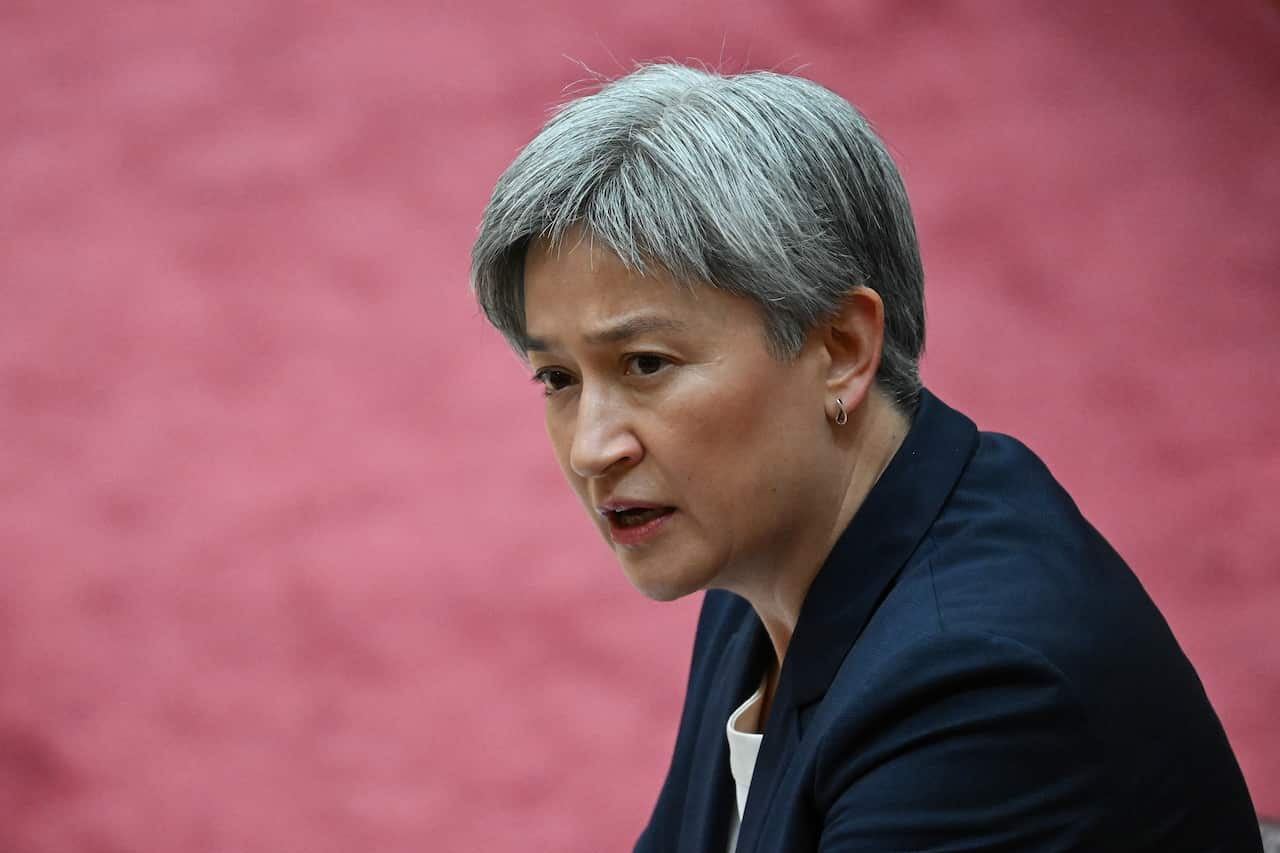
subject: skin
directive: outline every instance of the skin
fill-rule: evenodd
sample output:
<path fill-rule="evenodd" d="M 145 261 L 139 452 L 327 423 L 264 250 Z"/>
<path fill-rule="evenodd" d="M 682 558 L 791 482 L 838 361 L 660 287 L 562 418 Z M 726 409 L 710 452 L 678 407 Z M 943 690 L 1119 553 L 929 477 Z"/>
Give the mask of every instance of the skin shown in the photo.
<path fill-rule="evenodd" d="M 873 385 L 883 334 L 883 306 L 878 293 L 867 287 L 854 287 L 839 314 L 812 331 L 797 356 L 782 361 L 769 353 L 762 318 L 754 302 L 707 286 L 682 286 L 660 269 L 640 276 L 587 236 L 571 232 L 557 247 L 539 241 L 530 246 L 523 275 L 529 362 L 546 393 L 545 425 L 561 469 L 633 585 L 654 600 L 671 600 L 706 588 L 728 589 L 746 598 L 758 613 L 773 643 L 778 663 L 767 678 L 766 707 L 808 589 L 830 550 L 905 437 L 909 422 Z M 676 509 L 654 538 L 634 546 L 617 545 L 597 507 L 611 500 L 645 501 Z M 836 397 L 843 399 L 849 422 L 836 426 Z"/>

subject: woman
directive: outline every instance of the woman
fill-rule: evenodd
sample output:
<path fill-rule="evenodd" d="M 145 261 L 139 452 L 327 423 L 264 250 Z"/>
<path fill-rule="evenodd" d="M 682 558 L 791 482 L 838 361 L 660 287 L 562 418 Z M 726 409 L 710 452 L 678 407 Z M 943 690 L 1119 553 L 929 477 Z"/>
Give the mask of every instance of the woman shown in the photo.
<path fill-rule="evenodd" d="M 564 107 L 533 139 L 497 182 L 473 250 L 473 286 L 487 317 L 529 363 L 545 394 L 547 430 L 563 472 L 634 586 L 653 599 L 670 600 L 705 589 L 684 710 L 670 772 L 637 850 L 1258 850 L 1258 828 L 1238 766 L 1193 670 L 1132 573 L 1082 517 L 1036 457 L 1012 438 L 984 433 L 922 388 L 916 367 L 924 344 L 923 277 L 910 209 L 897 169 L 865 121 L 846 101 L 810 81 L 768 73 L 723 76 L 673 65 L 648 66 Z"/>

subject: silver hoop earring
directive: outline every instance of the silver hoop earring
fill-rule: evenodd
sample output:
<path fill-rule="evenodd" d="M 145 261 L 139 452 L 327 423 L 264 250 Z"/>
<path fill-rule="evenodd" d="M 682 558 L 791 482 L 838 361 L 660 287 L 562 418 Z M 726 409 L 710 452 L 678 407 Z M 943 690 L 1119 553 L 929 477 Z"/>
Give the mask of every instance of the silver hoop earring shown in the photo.
<path fill-rule="evenodd" d="M 841 426 L 847 423 L 848 416 L 841 398 L 837 397 L 835 401 L 838 410 L 834 420 L 836 425 L 840 425 Z"/>

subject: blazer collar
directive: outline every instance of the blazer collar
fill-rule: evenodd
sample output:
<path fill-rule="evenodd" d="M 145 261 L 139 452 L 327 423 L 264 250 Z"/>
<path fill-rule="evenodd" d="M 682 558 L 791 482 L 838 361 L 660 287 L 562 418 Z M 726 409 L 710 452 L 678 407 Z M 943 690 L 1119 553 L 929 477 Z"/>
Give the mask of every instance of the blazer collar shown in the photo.
<path fill-rule="evenodd" d="M 891 584 L 924 537 L 952 491 L 977 444 L 978 434 L 974 423 L 926 391 L 922 391 L 920 404 L 908 435 L 834 547 L 808 591 L 788 648 L 775 702 L 776 707 L 803 706 L 823 696 L 849 650 Z"/>

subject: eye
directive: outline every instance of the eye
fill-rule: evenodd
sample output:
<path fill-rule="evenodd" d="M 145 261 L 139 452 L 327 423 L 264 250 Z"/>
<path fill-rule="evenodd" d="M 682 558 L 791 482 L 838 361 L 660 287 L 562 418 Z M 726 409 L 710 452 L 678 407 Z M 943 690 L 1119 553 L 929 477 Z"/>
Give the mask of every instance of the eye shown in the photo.
<path fill-rule="evenodd" d="M 549 397 L 572 384 L 574 380 L 573 375 L 559 368 L 549 367 L 537 370 L 531 379 L 534 383 L 542 385 L 544 395 Z"/>
<path fill-rule="evenodd" d="M 663 356 L 650 353 L 641 353 L 627 356 L 624 360 L 627 375 L 633 375 L 648 376 L 656 374 L 672 363 Z"/>

